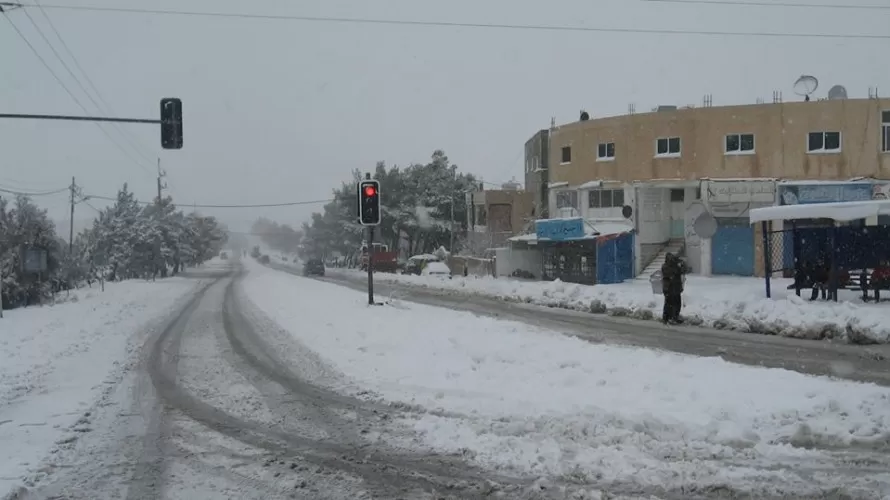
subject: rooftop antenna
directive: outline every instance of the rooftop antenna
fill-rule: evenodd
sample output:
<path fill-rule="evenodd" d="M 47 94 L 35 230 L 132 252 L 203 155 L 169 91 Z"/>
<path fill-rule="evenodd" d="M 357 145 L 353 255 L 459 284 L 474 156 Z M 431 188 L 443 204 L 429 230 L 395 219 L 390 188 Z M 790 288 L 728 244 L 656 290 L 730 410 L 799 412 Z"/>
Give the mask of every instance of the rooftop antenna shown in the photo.
<path fill-rule="evenodd" d="M 818 81 L 814 76 L 808 75 L 801 75 L 795 82 L 793 87 L 796 94 L 804 97 L 805 102 L 810 102 L 810 95 L 813 94 L 818 87 Z"/>

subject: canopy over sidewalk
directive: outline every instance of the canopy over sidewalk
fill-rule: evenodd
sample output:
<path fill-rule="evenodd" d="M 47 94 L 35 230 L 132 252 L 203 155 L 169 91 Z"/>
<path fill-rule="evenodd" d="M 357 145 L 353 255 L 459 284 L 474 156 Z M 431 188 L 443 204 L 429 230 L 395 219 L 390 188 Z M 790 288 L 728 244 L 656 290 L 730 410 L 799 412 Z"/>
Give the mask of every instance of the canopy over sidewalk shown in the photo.
<path fill-rule="evenodd" d="M 749 213 L 750 223 L 780 220 L 815 219 L 832 219 L 838 221 L 849 221 L 867 218 L 880 215 L 890 215 L 890 200 L 871 200 L 867 201 L 841 202 L 794 205 L 774 206 L 751 209 Z"/>
<path fill-rule="evenodd" d="M 764 269 L 766 296 L 771 297 L 770 274 L 774 272 L 770 226 L 772 221 L 791 221 L 791 240 L 778 242 L 782 247 L 781 255 L 775 256 L 785 261 L 793 260 L 796 274 L 800 256 L 798 236 L 800 230 L 792 221 L 804 219 L 827 219 L 842 222 L 847 222 L 885 215 L 890 215 L 890 199 L 789 205 L 757 208 L 749 210 L 749 220 L 751 224 L 762 223 Z M 837 300 L 837 277 L 838 262 L 841 258 L 840 252 L 844 251 L 848 260 L 856 246 L 861 247 L 867 244 L 850 234 L 847 228 L 840 228 L 834 225 L 834 227 L 819 229 L 825 233 L 825 240 L 832 278 L 829 288 L 834 300 Z M 793 249 L 788 256 L 784 250 L 788 245 Z M 838 245 L 843 246 L 845 241 L 848 246 L 853 245 L 842 250 Z M 799 285 L 796 293 L 800 295 Z M 861 257 L 855 260 L 864 261 Z M 807 229 L 812 232 L 817 229 Z"/>

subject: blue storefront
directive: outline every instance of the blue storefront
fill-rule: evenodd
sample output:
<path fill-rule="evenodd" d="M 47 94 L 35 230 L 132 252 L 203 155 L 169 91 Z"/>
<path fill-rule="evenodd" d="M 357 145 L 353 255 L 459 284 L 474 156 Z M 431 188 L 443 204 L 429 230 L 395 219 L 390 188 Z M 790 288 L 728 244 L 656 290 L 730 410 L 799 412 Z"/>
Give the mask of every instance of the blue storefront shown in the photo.
<path fill-rule="evenodd" d="M 605 235 L 599 233 L 582 218 L 539 220 L 535 222 L 537 242 L 542 254 L 542 278 L 546 280 L 560 279 L 561 281 L 585 284 L 604 284 L 619 283 L 633 278 L 634 266 L 634 235 L 631 231 Z"/>
<path fill-rule="evenodd" d="M 755 258 L 754 229 L 747 219 L 731 217 L 716 218 L 718 227 L 711 240 L 711 256 L 712 274 L 717 275 L 740 276 L 753 276 L 755 272 Z"/>

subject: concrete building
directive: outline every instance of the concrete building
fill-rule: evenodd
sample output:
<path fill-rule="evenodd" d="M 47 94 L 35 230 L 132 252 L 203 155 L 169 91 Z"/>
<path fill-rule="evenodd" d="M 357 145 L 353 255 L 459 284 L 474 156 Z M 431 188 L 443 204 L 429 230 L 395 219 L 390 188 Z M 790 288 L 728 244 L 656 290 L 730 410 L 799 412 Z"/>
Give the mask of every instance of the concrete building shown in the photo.
<path fill-rule="evenodd" d="M 665 252 L 686 252 L 695 271 L 707 274 L 760 274 L 756 252 L 760 252 L 758 231 L 746 222 L 749 208 L 782 203 L 778 181 L 833 181 L 828 194 L 805 189 L 808 194 L 829 200 L 873 187 L 844 186 L 854 178 L 890 179 L 890 99 L 869 98 L 694 108 L 661 107 L 650 113 L 589 119 L 550 128 L 546 179 L 548 211 L 550 217 L 582 217 L 590 221 L 631 220 L 637 233 L 635 253 L 636 271 L 643 278 L 659 267 Z M 704 242 L 691 231 L 692 222 L 703 210 L 713 214 L 718 222 L 718 234 Z M 530 156 L 527 142 L 527 169 Z"/>
<path fill-rule="evenodd" d="M 548 175 L 549 169 L 549 129 L 543 129 L 525 143 L 525 190 L 534 194 L 534 215 L 538 218 L 545 219 L 549 217 L 548 185 L 549 179 Z"/>
<path fill-rule="evenodd" d="M 468 244 L 470 253 L 477 256 L 481 256 L 487 251 L 494 248 L 504 246 L 509 238 L 526 230 L 534 219 L 534 201 L 535 193 L 521 190 L 521 185 L 517 183 L 508 183 L 503 185 L 502 189 L 490 190 L 481 189 L 467 194 L 467 205 L 472 208 L 467 211 L 468 237 Z"/>

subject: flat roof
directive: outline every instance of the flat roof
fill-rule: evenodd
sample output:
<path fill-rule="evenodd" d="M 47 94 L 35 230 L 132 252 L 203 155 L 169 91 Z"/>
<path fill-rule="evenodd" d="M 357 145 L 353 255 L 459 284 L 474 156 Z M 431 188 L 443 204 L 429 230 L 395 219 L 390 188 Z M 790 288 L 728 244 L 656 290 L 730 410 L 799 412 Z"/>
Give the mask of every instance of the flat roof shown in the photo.
<path fill-rule="evenodd" d="M 836 221 L 852 221 L 880 215 L 890 215 L 890 200 L 870 200 L 864 201 L 804 204 L 765 207 L 750 209 L 749 214 L 750 223 L 777 220 L 822 219 L 832 219 Z"/>

